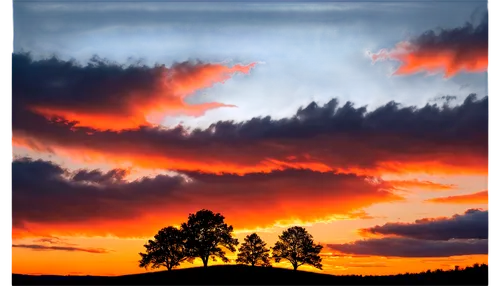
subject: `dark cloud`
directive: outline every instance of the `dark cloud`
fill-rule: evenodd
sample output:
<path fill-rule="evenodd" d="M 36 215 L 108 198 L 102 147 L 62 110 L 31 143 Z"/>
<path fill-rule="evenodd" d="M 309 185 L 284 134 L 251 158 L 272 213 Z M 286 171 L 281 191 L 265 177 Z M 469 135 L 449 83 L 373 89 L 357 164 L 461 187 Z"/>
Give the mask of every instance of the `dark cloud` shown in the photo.
<path fill-rule="evenodd" d="M 70 172 L 50 162 L 39 160 L 34 161 L 28 158 L 21 158 L 13 162 L 12 169 L 13 175 L 12 179 L 13 187 L 13 217 L 14 225 L 19 226 L 25 221 L 40 222 L 77 222 L 101 217 L 111 219 L 129 218 L 138 214 L 138 208 L 153 204 L 157 201 L 165 201 L 162 197 L 168 196 L 169 191 L 178 187 L 185 181 L 182 177 L 158 176 L 154 179 L 146 178 L 130 183 L 122 181 L 96 180 L 96 178 L 101 179 L 110 173 L 119 173 L 123 170 L 113 170 L 107 173 L 96 170 L 91 171 L 79 170 L 73 176 Z M 93 174 L 93 182 L 106 184 L 89 184 L 81 178 L 83 174 Z"/>
<path fill-rule="evenodd" d="M 377 226 L 360 230 L 364 233 L 387 235 L 395 235 L 409 238 L 429 240 L 471 239 L 488 239 L 488 210 L 484 211 L 475 209 L 471 209 L 462 214 L 457 214 L 449 218 L 428 219 L 430 218 L 417 220 L 413 223 L 388 223 L 381 226 Z"/>
<path fill-rule="evenodd" d="M 470 209 L 461 215 L 455 215 L 449 218 L 428 218 L 417 220 L 413 223 L 388 223 L 384 225 L 360 230 L 364 233 L 389 235 L 392 237 L 374 238 L 359 240 L 350 243 L 342 244 L 329 244 L 328 247 L 334 250 L 349 254 L 406 257 L 444 257 L 464 255 L 483 254 L 488 254 L 488 211 L 484 211 L 476 209 Z"/>
<path fill-rule="evenodd" d="M 396 201 L 402 199 L 392 193 L 393 188 L 387 181 L 372 182 L 371 178 L 352 174 L 321 173 L 308 170 L 287 170 L 268 173 L 252 173 L 244 175 L 226 174 L 219 175 L 188 172 L 182 175 L 158 175 L 154 177 L 144 177 L 135 181 L 117 180 L 100 180 L 110 172 L 102 172 L 98 170 L 70 172 L 50 162 L 21 158 L 13 162 L 13 224 L 16 229 L 28 228 L 33 234 L 38 230 L 60 230 L 72 233 L 113 234 L 121 236 L 147 235 L 166 224 L 181 223 L 190 212 L 205 208 L 224 213 L 234 226 L 240 228 L 265 227 L 299 218 L 305 222 L 328 218 L 333 215 L 356 215 L 355 211 L 378 202 Z M 91 182 L 80 180 L 82 172 L 94 174 Z M 58 233 L 47 233 L 53 235 L 65 235 Z M 116 170 L 112 174 L 120 172 Z"/>
<path fill-rule="evenodd" d="M 199 116 L 208 110 L 229 105 L 215 102 L 196 104 L 188 104 L 183 100 L 200 89 L 210 87 L 214 84 L 223 82 L 236 73 L 248 73 L 254 64 L 246 66 L 236 65 L 229 67 L 219 64 L 192 62 L 177 63 L 168 68 L 161 64 L 151 67 L 139 64 L 122 65 L 95 57 L 84 66 L 72 61 L 64 61 L 53 58 L 33 61 L 29 54 L 13 54 L 13 78 L 12 85 L 14 101 L 14 108 L 26 109 L 49 118 L 60 117 L 69 120 L 78 121 L 78 125 L 105 130 L 118 130 L 151 125 L 150 120 L 159 121 L 166 115 L 186 115 Z"/>
<path fill-rule="evenodd" d="M 74 246 L 77 244 L 68 243 L 63 239 L 57 238 L 59 237 L 55 237 L 51 236 L 53 237 L 45 237 L 34 240 L 33 242 L 38 243 L 42 243 L 55 244 L 69 246 L 71 245 Z"/>
<path fill-rule="evenodd" d="M 464 172 L 485 173 L 487 169 L 488 143 L 488 97 L 479 99 L 473 94 L 456 106 L 429 104 L 421 108 L 403 106 L 395 102 L 390 102 L 369 113 L 365 107 L 356 107 L 350 101 L 342 105 L 335 99 L 322 106 L 314 102 L 298 110 L 295 116 L 277 120 L 270 117 L 259 117 L 244 122 L 218 121 L 206 129 L 190 130 L 182 126 L 167 128 L 146 126 L 118 131 L 104 131 L 80 126 L 77 122 L 61 118 L 49 120 L 25 108 L 35 101 L 65 104 L 66 100 L 46 99 L 58 93 L 49 92 L 56 87 L 47 87 L 47 81 L 38 81 L 36 76 L 50 76 L 50 72 L 39 71 L 33 77 L 21 69 L 13 74 L 13 122 L 14 144 L 26 146 L 36 150 L 67 153 L 62 155 L 78 158 L 83 153 L 105 156 L 106 161 L 112 160 L 131 162 L 140 167 L 211 172 L 233 172 L 246 173 L 288 168 L 310 168 L 321 171 L 330 170 L 353 172 L 375 171 L 398 172 L 419 171 L 425 167 L 430 172 Z M 99 95 L 91 95 L 87 103 L 83 103 L 84 92 L 77 91 L 81 96 L 81 100 L 73 102 L 78 96 L 74 95 L 70 101 L 79 108 L 97 108 Z M 103 64 L 89 69 L 96 70 L 89 80 L 103 76 L 113 81 L 107 70 L 115 68 Z M 39 82 L 37 86 L 26 85 L 24 80 Z M 34 101 L 32 93 L 45 95 Z M 45 66 L 35 61 L 24 65 Z M 71 64 L 58 61 L 57 65 L 65 67 Z M 16 61 L 27 61 L 18 54 Z M 82 86 L 82 90 L 98 87 Z"/>
<path fill-rule="evenodd" d="M 374 61 L 388 59 L 400 61 L 401 64 L 394 74 L 407 74 L 416 73 L 424 71 L 431 73 L 444 71 L 446 77 L 452 76 L 459 72 L 486 72 L 488 65 L 488 14 L 484 13 L 482 18 L 479 24 L 475 26 L 471 23 L 467 23 L 461 27 L 449 29 L 441 29 L 437 32 L 432 30 L 427 31 L 412 40 L 398 43 L 394 49 L 390 50 L 382 50 L 371 56 Z"/>
<path fill-rule="evenodd" d="M 445 50 L 452 49 L 456 51 L 456 61 L 463 57 L 467 57 L 469 52 L 479 49 L 484 50 L 487 54 L 488 46 L 488 15 L 486 12 L 477 26 L 473 26 L 473 24 L 468 22 L 464 26 L 451 29 L 441 29 L 437 32 L 433 30 L 427 31 L 415 39 L 413 42 L 419 49 L 426 50 Z"/>
<path fill-rule="evenodd" d="M 84 181 L 102 184 L 109 183 L 116 181 L 122 181 L 128 173 L 127 170 L 119 169 L 114 169 L 109 171 L 105 173 L 99 170 L 87 170 L 83 169 L 85 170 L 80 170 L 73 176 L 72 180 L 76 182 Z"/>
<path fill-rule="evenodd" d="M 437 102 L 442 101 L 448 103 L 452 102 L 453 101 L 457 100 L 457 96 L 453 96 L 448 95 L 444 96 L 438 96 L 433 99 L 433 101 Z"/>
<path fill-rule="evenodd" d="M 12 247 L 20 248 L 24 248 L 39 251 L 60 251 L 81 252 L 85 252 L 89 253 L 102 254 L 110 252 L 109 250 L 101 248 L 81 248 L 79 247 L 61 246 L 42 245 L 38 244 L 13 244 Z"/>
<path fill-rule="evenodd" d="M 446 241 L 438 240 L 425 240 L 400 237 L 386 237 L 388 238 L 359 240 L 348 244 L 328 244 L 328 248 L 345 253 L 381 256 L 410 257 L 444 257 L 464 255 L 484 254 L 488 254 L 488 240 L 484 239 L 478 240 L 450 240 Z"/>

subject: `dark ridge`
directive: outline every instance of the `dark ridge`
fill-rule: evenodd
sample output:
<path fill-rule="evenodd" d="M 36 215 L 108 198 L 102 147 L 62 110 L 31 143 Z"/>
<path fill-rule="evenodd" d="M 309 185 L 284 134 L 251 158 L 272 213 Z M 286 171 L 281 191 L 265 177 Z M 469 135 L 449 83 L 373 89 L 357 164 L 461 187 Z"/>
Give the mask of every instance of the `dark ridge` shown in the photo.
<path fill-rule="evenodd" d="M 476 265 L 457 270 L 437 270 L 418 273 L 381 276 L 371 276 L 351 275 L 339 276 L 302 271 L 295 271 L 281 268 L 261 267 L 255 267 L 235 265 L 211 266 L 207 268 L 200 267 L 140 274 L 135 274 L 119 276 L 67 276 L 45 275 L 38 276 L 30 275 L 13 274 L 13 285 L 286 285 L 299 285 L 303 284 L 312 285 L 488 285 L 488 265 Z"/>

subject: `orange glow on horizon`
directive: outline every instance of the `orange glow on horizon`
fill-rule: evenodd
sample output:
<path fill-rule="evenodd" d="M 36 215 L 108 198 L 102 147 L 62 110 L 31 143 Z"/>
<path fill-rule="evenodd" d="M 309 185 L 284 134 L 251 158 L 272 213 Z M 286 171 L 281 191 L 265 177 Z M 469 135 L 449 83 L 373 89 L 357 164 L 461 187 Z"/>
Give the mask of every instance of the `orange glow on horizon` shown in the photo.
<path fill-rule="evenodd" d="M 79 252 L 53 251 L 37 251 L 13 247 L 13 273 L 26 274 L 85 275 L 105 275 L 110 276 L 163 271 L 167 269 L 147 270 L 138 266 L 139 252 L 144 251 L 143 245 L 148 239 L 87 238 L 68 237 L 68 242 L 86 248 L 104 247 L 110 251 L 102 254 Z M 407 273 L 416 273 L 430 269 L 454 269 L 456 265 L 462 267 L 471 266 L 475 263 L 483 263 L 488 264 L 488 255 L 474 255 L 443 257 L 413 258 L 369 256 L 334 254 L 328 249 L 324 249 L 321 255 L 323 260 L 323 271 L 306 265 L 300 267 L 299 270 L 338 275 L 385 275 Z M 192 264 L 184 261 L 178 269 L 202 266 L 201 260 L 197 259 Z M 285 262 L 277 263 L 273 262 L 273 267 L 285 268 L 290 269 L 291 265 Z M 226 254 L 231 261 L 226 265 L 235 264 L 236 252 Z M 220 261 L 215 262 L 210 261 L 208 266 L 226 264 Z M 275 240 L 268 240 L 268 245 L 272 246 Z M 18 243 L 28 243 L 32 240 L 22 240 Z M 239 234 L 237 238 L 241 241 L 244 236 Z"/>

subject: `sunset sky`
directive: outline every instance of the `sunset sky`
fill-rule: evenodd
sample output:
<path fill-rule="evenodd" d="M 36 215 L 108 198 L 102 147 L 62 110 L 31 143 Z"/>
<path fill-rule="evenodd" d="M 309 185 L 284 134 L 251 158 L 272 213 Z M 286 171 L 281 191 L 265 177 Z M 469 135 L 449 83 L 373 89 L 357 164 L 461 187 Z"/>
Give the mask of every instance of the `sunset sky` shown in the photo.
<path fill-rule="evenodd" d="M 334 274 L 390 274 L 450 268 L 488 262 L 488 18 L 486 1 L 446 2 L 391 1 L 337 2 L 187 2 L 117 2 L 45 1 L 14 1 L 14 53 L 12 59 L 12 217 L 12 272 L 29 274 L 120 275 L 147 271 L 138 267 L 142 247 L 161 227 L 180 225 L 191 214 L 203 208 L 222 213 L 240 241 L 247 235 L 256 231 L 271 247 L 286 227 L 303 225 L 323 247 L 323 271 L 305 266 L 298 269 Z M 199 260 L 180 267 L 201 266 Z M 274 267 L 292 267 L 284 262 Z"/>

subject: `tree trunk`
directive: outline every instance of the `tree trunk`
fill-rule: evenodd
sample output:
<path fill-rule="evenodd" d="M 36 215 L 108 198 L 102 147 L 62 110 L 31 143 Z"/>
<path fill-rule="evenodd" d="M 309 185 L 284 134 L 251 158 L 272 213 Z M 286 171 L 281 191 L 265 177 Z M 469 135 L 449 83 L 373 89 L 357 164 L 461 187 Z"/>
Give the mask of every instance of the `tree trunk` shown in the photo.
<path fill-rule="evenodd" d="M 204 268 L 208 267 L 208 260 L 209 260 L 207 256 L 206 258 L 202 258 L 203 263 L 204 267 Z"/>
<path fill-rule="evenodd" d="M 294 271 L 296 271 L 298 267 L 298 265 L 297 264 L 293 264 Z"/>
<path fill-rule="evenodd" d="M 255 262 L 252 262 L 251 265 L 253 268 L 255 266 Z"/>
<path fill-rule="evenodd" d="M 167 266 L 167 270 L 170 271 L 171 271 L 173 267 L 171 266 Z"/>

